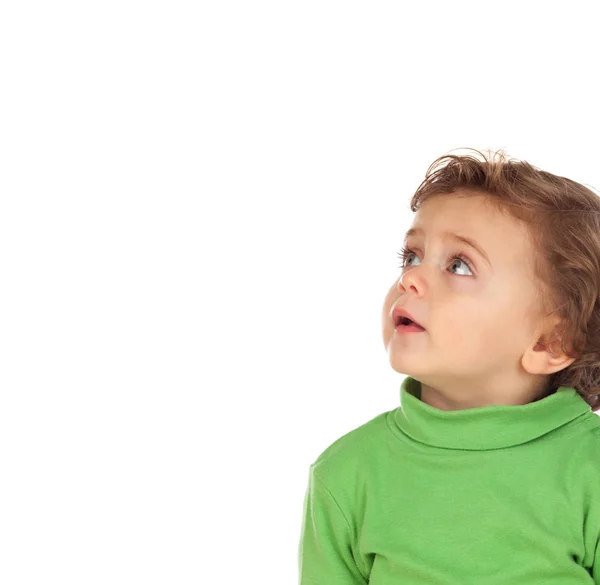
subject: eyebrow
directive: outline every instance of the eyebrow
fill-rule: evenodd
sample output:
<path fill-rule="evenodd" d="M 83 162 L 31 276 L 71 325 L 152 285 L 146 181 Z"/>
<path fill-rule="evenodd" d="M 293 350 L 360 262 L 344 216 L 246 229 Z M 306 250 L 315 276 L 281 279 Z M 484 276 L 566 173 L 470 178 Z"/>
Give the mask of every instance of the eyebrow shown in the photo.
<path fill-rule="evenodd" d="M 487 255 L 483 249 L 472 239 L 465 236 L 460 235 L 450 231 L 446 230 L 441 232 L 442 237 L 453 239 L 462 243 L 472 248 L 480 255 L 484 258 L 491 268 L 491 263 Z M 416 235 L 420 233 L 424 233 L 423 229 L 419 228 L 410 228 L 406 233 L 405 237 L 405 241 L 409 236 Z"/>

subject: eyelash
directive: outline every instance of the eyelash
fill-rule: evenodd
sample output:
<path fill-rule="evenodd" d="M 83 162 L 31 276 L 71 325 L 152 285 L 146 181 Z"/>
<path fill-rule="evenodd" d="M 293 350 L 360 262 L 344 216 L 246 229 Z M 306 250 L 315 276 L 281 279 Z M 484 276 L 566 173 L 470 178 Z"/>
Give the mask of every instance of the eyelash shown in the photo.
<path fill-rule="evenodd" d="M 399 268 L 404 268 L 404 263 L 408 255 L 415 252 L 411 248 L 403 247 L 399 253 L 398 251 L 398 255 L 401 261 Z M 457 253 L 451 255 L 448 259 L 448 261 L 455 259 L 459 259 L 464 262 L 473 273 L 474 273 L 470 260 L 461 253 Z M 460 274 L 456 276 L 461 276 Z"/>

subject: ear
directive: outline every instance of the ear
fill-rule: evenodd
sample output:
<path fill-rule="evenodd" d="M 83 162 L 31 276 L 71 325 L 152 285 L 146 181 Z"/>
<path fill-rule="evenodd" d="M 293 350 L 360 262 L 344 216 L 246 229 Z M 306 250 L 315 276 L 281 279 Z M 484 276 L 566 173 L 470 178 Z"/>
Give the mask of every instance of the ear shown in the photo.
<path fill-rule="evenodd" d="M 560 318 L 556 317 L 549 324 L 546 331 L 539 335 L 540 331 L 537 331 L 531 346 L 527 348 L 521 359 L 521 364 L 526 371 L 531 374 L 547 375 L 552 374 L 565 368 L 572 364 L 576 358 L 567 356 L 561 349 L 561 340 L 566 328 L 566 327 Z"/>

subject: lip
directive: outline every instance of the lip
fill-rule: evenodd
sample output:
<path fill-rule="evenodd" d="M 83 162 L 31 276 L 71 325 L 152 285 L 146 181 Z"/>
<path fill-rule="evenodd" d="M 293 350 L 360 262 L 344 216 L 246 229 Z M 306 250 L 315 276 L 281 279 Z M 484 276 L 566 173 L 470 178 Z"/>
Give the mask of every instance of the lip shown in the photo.
<path fill-rule="evenodd" d="M 398 325 L 401 318 L 404 317 L 409 319 L 424 329 L 425 329 L 420 323 L 416 321 L 413 317 L 404 307 L 395 306 L 392 312 L 392 318 L 394 326 L 395 327 Z"/>

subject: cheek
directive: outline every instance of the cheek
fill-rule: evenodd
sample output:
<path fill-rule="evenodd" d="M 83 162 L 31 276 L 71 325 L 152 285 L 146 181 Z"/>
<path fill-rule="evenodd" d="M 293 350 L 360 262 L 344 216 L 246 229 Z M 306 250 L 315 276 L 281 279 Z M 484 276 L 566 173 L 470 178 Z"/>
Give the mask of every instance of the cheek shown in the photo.
<path fill-rule="evenodd" d="M 394 288 L 392 287 L 388 292 L 384 299 L 381 312 L 382 318 L 384 318 L 390 314 L 393 305 L 397 297 L 394 293 Z"/>
<path fill-rule="evenodd" d="M 392 309 L 392 307 L 397 300 L 398 296 L 398 293 L 395 286 L 392 286 L 386 295 L 383 301 L 381 311 L 381 325 L 384 332 L 388 331 L 391 334 L 393 331 L 393 325 L 390 314 Z"/>
<path fill-rule="evenodd" d="M 480 350 L 488 344 L 497 335 L 504 335 L 503 328 L 509 327 L 507 321 L 497 312 L 490 311 L 489 307 L 477 302 L 466 302 L 450 307 L 436 318 L 437 327 L 442 331 L 444 336 L 450 343 L 462 348 L 471 347 Z"/>
<path fill-rule="evenodd" d="M 481 322 L 482 318 L 485 320 L 485 312 L 479 303 L 465 299 L 464 302 L 449 304 L 443 307 L 436 317 L 436 321 L 439 322 L 443 329 L 451 333 L 454 330 L 459 331 L 472 330 Z"/>
<path fill-rule="evenodd" d="M 479 303 L 472 303 L 457 310 L 447 319 L 448 327 L 444 327 L 447 346 L 455 349 L 454 354 L 479 355 L 483 352 L 498 359 L 507 359 L 512 358 L 516 348 L 520 348 L 526 333 L 526 324 L 522 315 L 515 317 L 510 315 L 516 315 L 513 309 L 499 301 L 492 306 Z"/>

